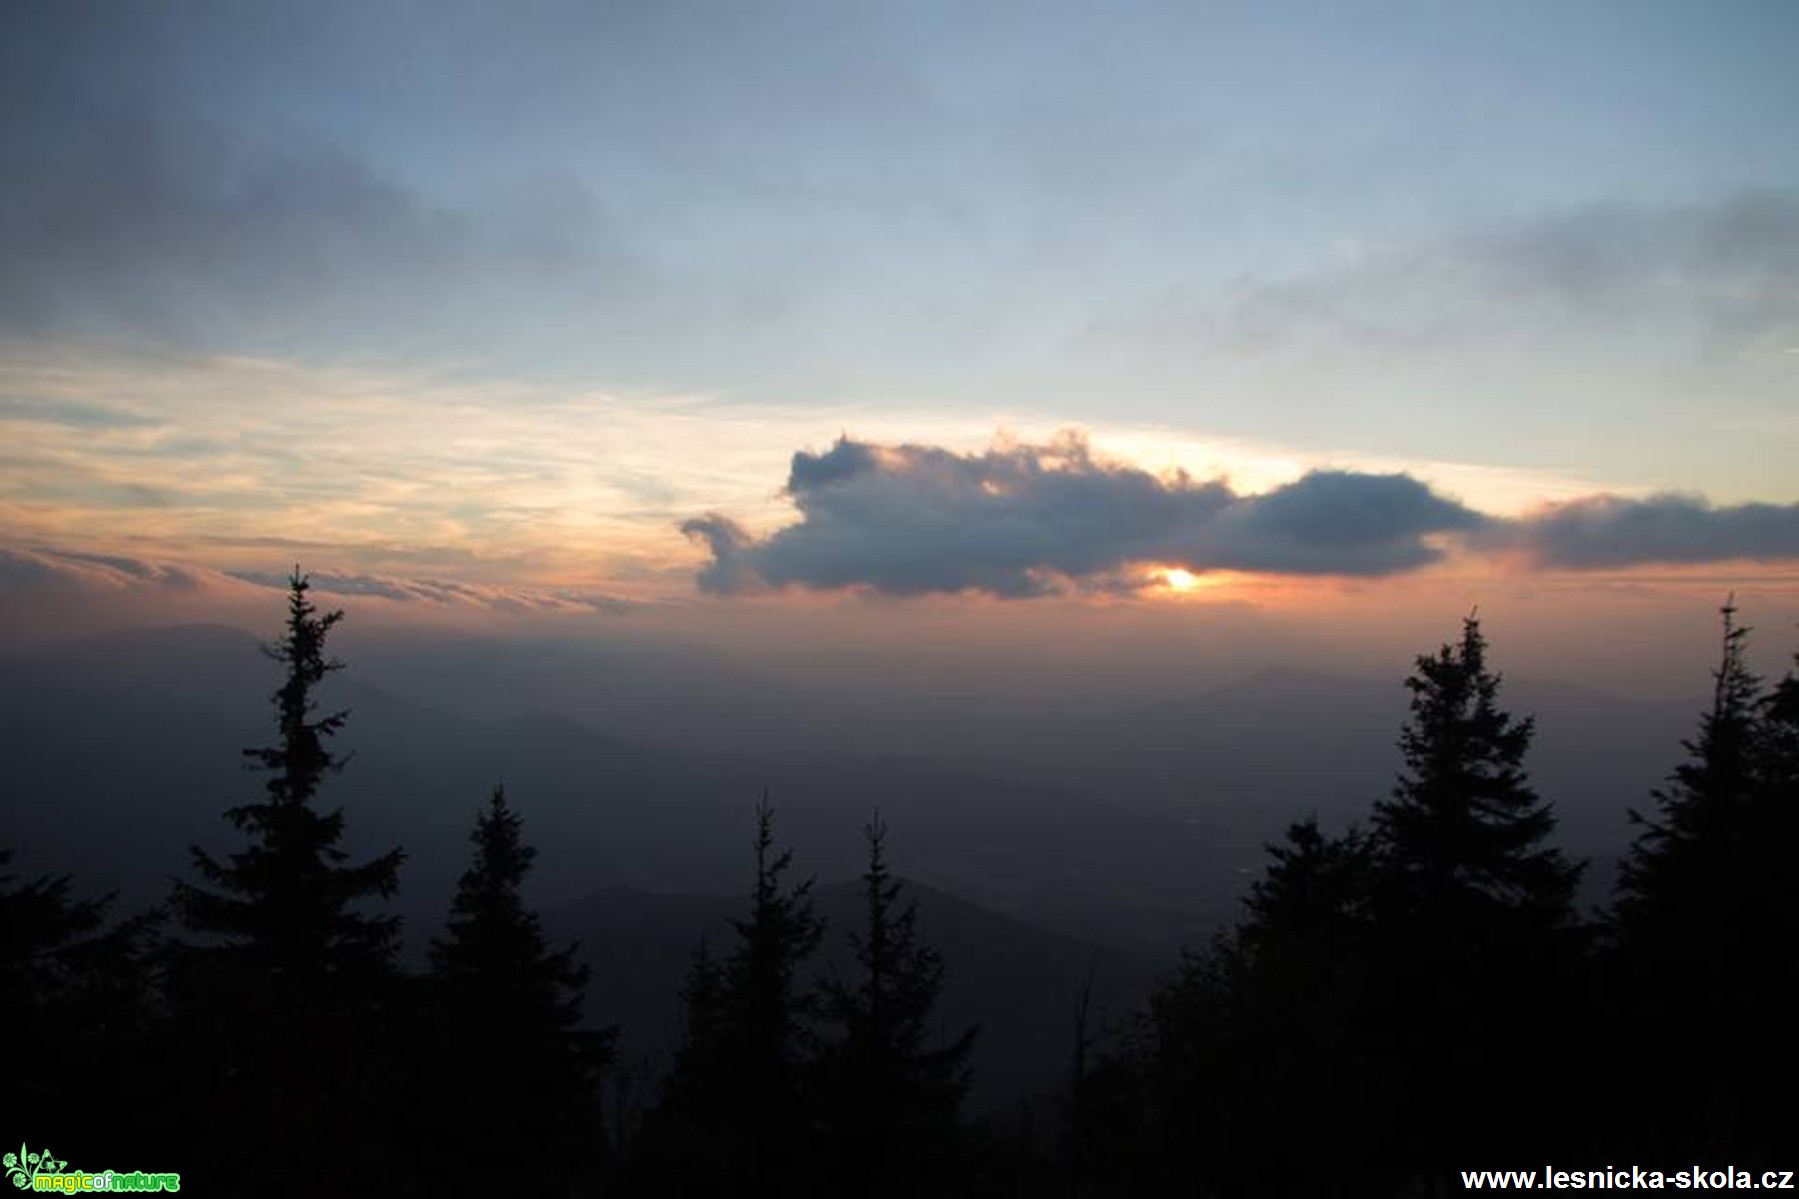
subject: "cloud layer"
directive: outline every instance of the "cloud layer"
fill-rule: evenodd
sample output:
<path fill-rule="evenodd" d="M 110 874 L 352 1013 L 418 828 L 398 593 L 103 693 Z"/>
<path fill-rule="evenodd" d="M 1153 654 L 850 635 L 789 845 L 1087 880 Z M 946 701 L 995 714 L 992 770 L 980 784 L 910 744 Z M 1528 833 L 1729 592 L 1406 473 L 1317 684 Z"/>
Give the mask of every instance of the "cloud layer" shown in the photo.
<path fill-rule="evenodd" d="M 229 571 L 122 555 L 81 552 L 65 549 L 0 546 L 0 599 L 57 602 L 176 594 L 210 600 L 232 600 L 266 590 L 286 590 L 289 576 L 277 572 Z M 640 609 L 643 604 L 592 591 L 490 585 L 426 578 L 319 571 L 307 573 L 316 591 L 325 594 L 371 598 L 438 609 L 501 614 L 620 614 Z"/>
<path fill-rule="evenodd" d="M 1520 548 L 1533 563 L 1550 568 L 1581 569 L 1621 568 L 1644 564 L 1681 564 L 1744 560 L 1769 562 L 1799 559 L 1799 504 L 1779 505 L 1759 503 L 1715 507 L 1700 497 L 1664 493 L 1638 500 L 1602 495 L 1545 507 L 1528 518 L 1499 530 L 1498 543 Z"/>
<path fill-rule="evenodd" d="M 1064 590 L 1070 582 L 1100 583 L 1145 562 L 1197 571 L 1232 570 L 1307 575 L 1383 576 L 1429 564 L 1443 556 L 1432 535 L 1474 531 L 1485 518 L 1406 475 L 1319 471 L 1261 495 L 1238 495 L 1223 481 L 1197 482 L 1182 472 L 1160 477 L 1131 465 L 1099 460 L 1081 436 L 1069 433 L 1050 445 L 1001 446 L 973 455 L 927 446 L 882 447 L 842 438 L 826 453 L 795 453 L 786 490 L 802 520 L 757 540 L 729 518 L 716 513 L 684 523 L 683 531 L 709 548 L 714 559 L 698 576 L 702 589 L 722 595 L 790 584 L 819 589 L 864 586 L 895 595 L 972 590 L 1017 598 Z"/>
<path fill-rule="evenodd" d="M 1048 445 L 1003 445 L 972 455 L 924 445 L 881 446 L 842 437 L 825 453 L 796 452 L 785 490 L 801 519 L 760 538 L 719 512 L 688 520 L 681 529 L 712 555 L 696 579 L 701 590 L 726 596 L 789 586 L 816 589 L 867 589 L 891 595 L 975 592 L 1016 599 L 1066 591 L 1142 587 L 1158 580 L 1156 567 L 1298 576 L 1384 577 L 1441 562 L 1454 548 L 1507 556 L 1541 569 L 1622 568 L 1652 563 L 1799 560 L 1799 505 L 1714 507 L 1697 498 L 1592 496 L 1510 519 L 1480 513 L 1406 473 L 1317 470 L 1260 494 L 1239 494 L 1224 480 L 1201 482 L 1182 472 L 1163 475 L 1097 457 L 1081 435 L 1069 432 Z"/>

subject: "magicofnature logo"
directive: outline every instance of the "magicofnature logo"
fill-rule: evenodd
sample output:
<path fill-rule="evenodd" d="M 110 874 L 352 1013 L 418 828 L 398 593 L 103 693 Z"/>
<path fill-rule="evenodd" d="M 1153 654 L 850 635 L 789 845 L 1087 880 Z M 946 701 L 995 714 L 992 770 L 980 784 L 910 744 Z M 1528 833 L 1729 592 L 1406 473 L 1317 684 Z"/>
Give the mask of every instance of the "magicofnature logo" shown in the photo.
<path fill-rule="evenodd" d="M 18 1189 L 39 1192 L 72 1194 L 94 1192 L 175 1192 L 181 1190 L 179 1173 L 107 1170 L 100 1172 L 68 1171 L 68 1161 L 56 1158 L 49 1151 L 31 1152 L 23 1142 L 17 1153 L 7 1153 L 0 1163 L 7 1171 L 7 1179 Z"/>

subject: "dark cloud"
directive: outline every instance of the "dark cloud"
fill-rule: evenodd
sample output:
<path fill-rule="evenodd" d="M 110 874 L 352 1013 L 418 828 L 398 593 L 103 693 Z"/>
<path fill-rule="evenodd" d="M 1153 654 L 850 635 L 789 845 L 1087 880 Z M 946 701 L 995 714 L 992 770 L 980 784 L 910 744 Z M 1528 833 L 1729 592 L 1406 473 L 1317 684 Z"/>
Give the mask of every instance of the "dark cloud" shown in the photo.
<path fill-rule="evenodd" d="M 1492 527 L 1484 542 L 1495 547 L 1521 550 L 1534 562 L 1545 567 L 1572 569 L 1620 568 L 1644 564 L 1710 563 L 1734 560 L 1799 560 L 1799 504 L 1779 505 L 1760 503 L 1714 507 L 1698 496 L 1660 495 L 1642 499 L 1596 496 L 1551 506 L 1522 520 Z"/>
<path fill-rule="evenodd" d="M 759 589 L 761 580 L 741 552 L 754 549 L 754 539 L 741 525 L 720 513 L 709 513 L 703 517 L 688 520 L 681 525 L 681 531 L 691 539 L 705 544 L 713 556 L 713 561 L 699 573 L 698 582 L 702 590 L 718 594 L 734 594 Z"/>
<path fill-rule="evenodd" d="M 786 490 L 801 514 L 800 521 L 758 540 L 728 518 L 714 514 L 685 523 L 682 530 L 708 547 L 714 560 L 699 573 L 700 588 L 721 595 L 789 585 L 823 589 L 865 587 L 893 595 L 979 591 L 1005 597 L 1026 597 L 1130 577 L 1132 564 L 1156 563 L 1200 572 L 1225 569 L 1308 575 L 1378 576 L 1414 569 L 1442 557 L 1430 537 L 1478 529 L 1484 518 L 1411 477 L 1322 470 L 1263 495 L 1239 496 L 1223 481 L 1197 482 L 1183 473 L 1160 477 L 1127 464 L 1100 460 L 1081 437 L 1070 433 L 1048 446 L 1008 446 L 968 455 L 930 446 L 881 447 L 842 438 L 825 454 L 796 453 Z"/>
<path fill-rule="evenodd" d="M 145 336 L 189 347 L 279 347 L 286 351 L 317 338 L 335 345 L 392 345 L 397 327 L 415 339 L 455 339 L 509 325 L 504 315 L 526 301 L 563 306 L 583 296 L 602 304 L 614 295 L 593 281 L 621 279 L 627 273 L 591 195 L 569 179 L 534 178 L 512 183 L 502 195 L 440 200 L 366 150 L 312 124 L 220 102 L 207 83 L 257 89 L 243 53 L 292 69 L 283 41 L 317 34 L 297 10 L 244 15 L 222 5 L 207 15 L 74 5 L 9 12 L 9 38 L 0 38 L 0 158 L 10 185 L 0 189 L 0 241 L 8 265 L 0 274 L 0 324 L 27 330 Z"/>
<path fill-rule="evenodd" d="M 56 144 L 14 137 L 6 149 L 21 184 L 0 201 L 0 239 L 11 259 L 0 286 L 0 318 L 17 326 L 141 332 L 187 340 L 224 330 L 255 335 L 272 326 L 282 312 L 325 320 L 321 296 L 339 293 L 353 322 L 395 304 L 396 281 L 420 276 L 445 284 L 465 254 L 465 234 L 454 219 L 428 210 L 413 195 L 334 146 L 297 138 L 275 145 L 184 114 L 148 108 L 141 111 L 50 113 L 45 119 L 59 126 Z"/>
<path fill-rule="evenodd" d="M 1414 569 L 1441 559 L 1442 551 L 1424 540 L 1432 534 L 1469 532 L 1482 526 L 1485 518 L 1456 501 L 1436 494 L 1425 484 L 1405 474 L 1377 475 L 1343 471 L 1313 471 L 1297 481 L 1261 495 L 1237 499 L 1220 518 L 1211 540 L 1212 551 L 1191 560 L 1191 565 L 1290 574 L 1386 575 Z"/>

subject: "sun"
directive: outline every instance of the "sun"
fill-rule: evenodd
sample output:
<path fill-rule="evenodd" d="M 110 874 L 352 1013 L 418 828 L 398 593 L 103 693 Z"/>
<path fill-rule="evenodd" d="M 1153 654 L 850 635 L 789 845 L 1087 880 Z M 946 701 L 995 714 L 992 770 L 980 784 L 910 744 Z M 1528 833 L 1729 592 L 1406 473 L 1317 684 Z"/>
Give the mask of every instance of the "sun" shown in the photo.
<path fill-rule="evenodd" d="M 1169 589 L 1178 592 L 1186 592 L 1194 590 L 1201 585 L 1200 577 L 1184 569 L 1178 568 L 1171 568 L 1163 571 L 1162 576 L 1164 582 Z"/>

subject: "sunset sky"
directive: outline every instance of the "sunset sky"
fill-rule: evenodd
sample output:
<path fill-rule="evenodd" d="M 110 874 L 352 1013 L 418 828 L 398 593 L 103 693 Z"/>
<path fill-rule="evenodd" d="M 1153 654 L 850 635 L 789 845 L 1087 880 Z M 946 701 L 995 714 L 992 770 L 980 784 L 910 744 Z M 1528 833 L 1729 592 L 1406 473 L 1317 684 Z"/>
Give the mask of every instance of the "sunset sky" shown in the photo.
<path fill-rule="evenodd" d="M 1316 630 L 1390 627 L 1404 611 L 1437 630 L 1469 607 L 1594 614 L 1630 602 L 1710 636 L 1709 609 L 1735 588 L 1770 630 L 1799 621 L 1799 13 L 1791 3 L 1372 4 L 194 4 L 9 4 L 0 25 L 0 594 L 15 612 L 64 613 L 94 597 L 146 597 L 172 620 L 233 597 L 258 604 L 296 559 L 336 593 L 410 612 L 593 622 L 680 620 L 726 630 L 847 603 L 859 630 L 1023 618 L 1039 632 L 1094 610 L 1135 612 L 1163 633 L 1219 605 L 1307 611 Z"/>

